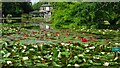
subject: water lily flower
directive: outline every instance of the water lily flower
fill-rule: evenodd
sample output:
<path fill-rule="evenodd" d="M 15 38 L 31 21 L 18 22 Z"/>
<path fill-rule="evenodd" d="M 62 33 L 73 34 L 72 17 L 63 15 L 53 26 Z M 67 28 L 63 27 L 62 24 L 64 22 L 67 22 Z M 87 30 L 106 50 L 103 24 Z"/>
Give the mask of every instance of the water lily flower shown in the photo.
<path fill-rule="evenodd" d="M 82 32 L 83 35 L 86 33 Z"/>
<path fill-rule="evenodd" d="M 105 34 L 105 32 L 102 33 Z"/>
<path fill-rule="evenodd" d="M 120 45 L 120 43 L 115 43 L 115 45 Z"/>
<path fill-rule="evenodd" d="M 59 36 L 59 34 L 60 33 L 56 32 L 56 36 Z"/>
<path fill-rule="evenodd" d="M 60 51 L 60 49 L 57 49 L 57 51 Z"/>
<path fill-rule="evenodd" d="M 83 59 L 84 62 L 86 62 L 86 59 Z"/>
<path fill-rule="evenodd" d="M 46 29 L 50 29 L 50 26 L 48 25 L 46 25 Z"/>
<path fill-rule="evenodd" d="M 69 43 L 72 41 L 68 40 L 68 44 Z"/>
<path fill-rule="evenodd" d="M 44 60 L 42 57 L 41 60 Z"/>
<path fill-rule="evenodd" d="M 67 46 L 71 44 L 67 43 L 64 45 Z"/>
<path fill-rule="evenodd" d="M 112 31 L 111 29 L 110 32 Z"/>
<path fill-rule="evenodd" d="M 105 54 L 105 52 L 100 52 L 103 54 Z"/>
<path fill-rule="evenodd" d="M 16 49 L 15 45 L 13 48 Z"/>
<path fill-rule="evenodd" d="M 93 56 L 94 59 L 99 59 L 101 58 L 97 57 Z"/>
<path fill-rule="evenodd" d="M 68 48 L 67 51 L 70 51 Z"/>
<path fill-rule="evenodd" d="M 0 52 L 1 54 L 5 54 L 5 53 L 2 49 Z"/>
<path fill-rule="evenodd" d="M 91 50 L 86 50 L 86 52 L 89 52 Z"/>
<path fill-rule="evenodd" d="M 77 55 L 80 57 L 81 57 L 85 56 L 82 54 Z"/>
<path fill-rule="evenodd" d="M 76 67 L 80 67 L 80 65 L 78 64 L 73 65 Z"/>
<path fill-rule="evenodd" d="M 30 58 L 26 57 L 23 57 L 23 60 L 28 60 Z"/>
<path fill-rule="evenodd" d="M 88 61 L 91 63 L 93 63 L 93 61 L 91 60 Z"/>
<path fill-rule="evenodd" d="M 25 37 L 28 37 L 28 34 L 26 34 Z"/>
<path fill-rule="evenodd" d="M 71 66 L 71 64 L 66 65 L 69 66 Z"/>
<path fill-rule="evenodd" d="M 78 36 L 79 39 L 81 39 L 81 36 Z"/>
<path fill-rule="evenodd" d="M 49 59 L 52 60 L 52 58 Z"/>
<path fill-rule="evenodd" d="M 61 45 L 65 45 L 65 43 L 60 43 Z"/>
<path fill-rule="evenodd" d="M 40 40 L 44 39 L 43 38 L 43 36 L 40 36 Z"/>
<path fill-rule="evenodd" d="M 46 40 L 49 40 L 49 38 L 46 38 Z"/>
<path fill-rule="evenodd" d="M 12 62 L 11 61 L 7 61 L 7 64 L 11 64 Z"/>
<path fill-rule="evenodd" d="M 85 47 L 90 46 L 87 44 L 85 44 Z"/>
<path fill-rule="evenodd" d="M 106 62 L 102 65 L 105 66 L 109 66 L 109 64 L 110 63 Z"/>
<path fill-rule="evenodd" d="M 12 53 L 13 52 L 16 50 L 12 49 Z"/>
<path fill-rule="evenodd" d="M 70 34 L 67 32 L 66 35 L 67 36 Z"/>
<path fill-rule="evenodd" d="M 36 45 L 32 46 L 35 48 L 38 48 L 38 46 Z"/>
<path fill-rule="evenodd" d="M 48 33 L 47 36 L 51 36 L 52 35 Z"/>
<path fill-rule="evenodd" d="M 40 34 L 40 32 L 37 33 Z"/>
<path fill-rule="evenodd" d="M 106 53 L 109 55 L 111 53 Z"/>
<path fill-rule="evenodd" d="M 53 52 L 50 53 L 53 54 Z"/>
<path fill-rule="evenodd" d="M 115 57 L 114 61 L 115 61 L 120 57 Z"/>
<path fill-rule="evenodd" d="M 41 58 L 41 56 L 38 56 L 38 58 Z"/>
<path fill-rule="evenodd" d="M 22 52 L 25 52 L 25 50 L 22 50 Z"/>
<path fill-rule="evenodd" d="M 101 30 L 97 30 L 100 32 L 101 32 Z"/>
<path fill-rule="evenodd" d="M 88 48 L 90 49 L 94 49 L 96 47 L 94 46 L 90 47 Z"/>
<path fill-rule="evenodd" d="M 36 34 L 37 32 L 32 31 L 32 34 Z"/>
<path fill-rule="evenodd" d="M 87 42 L 89 41 L 85 38 L 81 38 L 81 41 L 83 42 Z"/>
<path fill-rule="evenodd" d="M 35 50 L 32 48 L 28 50 L 33 51 Z"/>
<path fill-rule="evenodd" d="M 23 46 L 24 49 L 26 49 L 26 46 Z"/>
<path fill-rule="evenodd" d="M 8 34 L 8 36 L 11 36 L 11 34 Z"/>

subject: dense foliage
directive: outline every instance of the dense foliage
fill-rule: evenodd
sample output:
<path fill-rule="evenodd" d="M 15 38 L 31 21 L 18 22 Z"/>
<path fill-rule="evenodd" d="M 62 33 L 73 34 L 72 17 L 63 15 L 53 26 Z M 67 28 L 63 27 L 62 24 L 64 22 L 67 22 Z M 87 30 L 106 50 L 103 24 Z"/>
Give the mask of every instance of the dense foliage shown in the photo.
<path fill-rule="evenodd" d="M 112 25 L 117 23 L 116 22 L 120 19 L 120 2 L 115 2 L 114 4 L 113 2 L 107 3 L 109 2 L 102 3 L 98 2 L 100 3 L 90 3 L 86 2 L 88 3 L 84 2 L 65 2 L 59 3 L 61 2 L 57 2 L 55 3 L 50 3 L 52 4 L 54 8 L 52 18 L 52 23 L 53 23 L 55 27 L 60 27 L 69 26 L 70 28 L 77 27 L 81 25 L 90 26 L 94 24 L 94 25 L 103 24 L 104 24 L 104 21 L 110 21 L 108 22 Z M 89 26 L 88 28 L 90 28 Z"/>
<path fill-rule="evenodd" d="M 22 13 L 28 13 L 33 10 L 32 7 L 31 3 L 29 2 L 3 2 L 2 5 L 2 13 L 3 13 L 5 17 L 9 14 L 12 14 L 12 16 L 21 16 Z"/>
<path fill-rule="evenodd" d="M 40 10 L 40 6 L 44 4 L 45 3 L 47 2 L 38 2 L 32 5 L 32 6 L 34 10 Z"/>

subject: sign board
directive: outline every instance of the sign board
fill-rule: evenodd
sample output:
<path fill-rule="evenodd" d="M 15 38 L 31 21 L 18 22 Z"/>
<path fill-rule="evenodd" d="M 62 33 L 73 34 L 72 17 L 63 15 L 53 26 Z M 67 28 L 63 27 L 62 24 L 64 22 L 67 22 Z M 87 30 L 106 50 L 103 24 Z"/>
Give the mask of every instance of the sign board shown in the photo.
<path fill-rule="evenodd" d="M 114 47 L 113 46 L 112 51 L 116 52 L 120 52 L 120 47 Z"/>

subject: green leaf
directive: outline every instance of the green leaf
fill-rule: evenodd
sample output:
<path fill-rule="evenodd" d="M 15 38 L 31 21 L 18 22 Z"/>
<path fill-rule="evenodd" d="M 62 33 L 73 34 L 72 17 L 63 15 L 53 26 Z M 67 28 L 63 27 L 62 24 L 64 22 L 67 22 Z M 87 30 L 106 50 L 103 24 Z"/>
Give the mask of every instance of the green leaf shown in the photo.
<path fill-rule="evenodd" d="M 99 66 L 103 64 L 101 63 L 93 63 L 93 65 L 99 65 Z"/>

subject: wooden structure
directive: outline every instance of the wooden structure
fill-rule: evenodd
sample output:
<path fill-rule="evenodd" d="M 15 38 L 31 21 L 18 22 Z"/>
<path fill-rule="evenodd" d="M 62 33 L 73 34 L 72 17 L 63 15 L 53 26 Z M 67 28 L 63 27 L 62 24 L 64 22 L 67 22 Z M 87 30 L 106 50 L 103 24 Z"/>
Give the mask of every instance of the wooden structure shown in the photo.
<path fill-rule="evenodd" d="M 54 8 L 49 4 L 42 4 L 44 5 L 40 6 L 40 10 L 39 10 L 42 14 L 43 12 L 43 16 L 46 21 L 46 22 L 50 21 L 50 19 L 52 12 L 50 11 Z"/>

